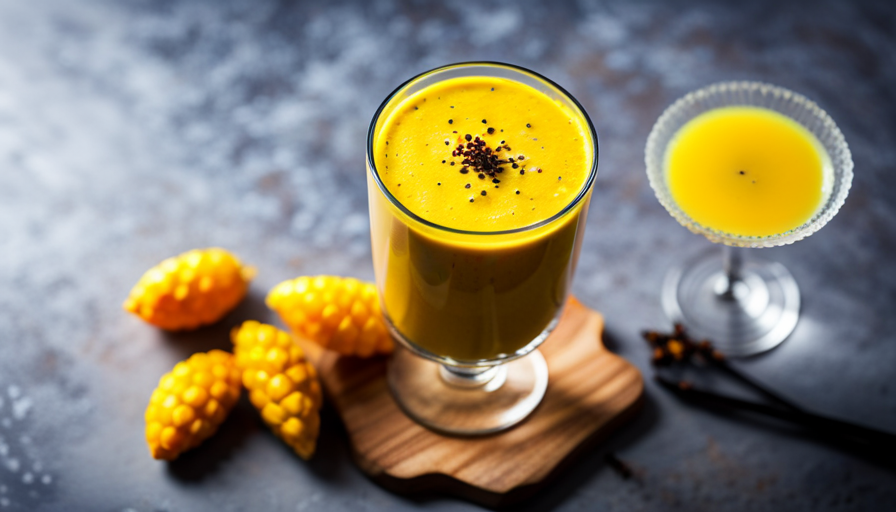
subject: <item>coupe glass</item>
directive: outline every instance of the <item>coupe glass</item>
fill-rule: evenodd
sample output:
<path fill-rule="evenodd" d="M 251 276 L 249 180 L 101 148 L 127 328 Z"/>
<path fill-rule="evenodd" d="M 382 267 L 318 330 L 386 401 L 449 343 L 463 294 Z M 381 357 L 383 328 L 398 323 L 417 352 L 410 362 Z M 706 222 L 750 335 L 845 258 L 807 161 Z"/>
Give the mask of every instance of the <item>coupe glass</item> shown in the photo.
<path fill-rule="evenodd" d="M 675 219 L 693 232 L 703 235 L 712 242 L 723 245 L 721 258 L 717 250 L 702 253 L 668 272 L 662 288 L 662 304 L 667 315 L 675 321 L 683 323 L 694 335 L 711 339 L 720 350 L 731 356 L 746 356 L 769 350 L 787 338 L 797 324 L 800 306 L 800 293 L 795 280 L 782 264 L 755 258 L 746 259 L 743 248 L 765 248 L 793 243 L 815 233 L 838 212 L 848 194 L 853 174 L 853 162 L 844 136 L 829 115 L 817 105 L 803 96 L 783 88 L 759 82 L 725 82 L 711 85 L 690 93 L 673 104 L 659 118 L 648 137 L 645 158 L 649 182 L 660 202 Z M 770 236 L 741 236 L 711 229 L 694 221 L 676 204 L 669 190 L 665 157 L 670 142 L 684 125 L 697 116 L 710 110 L 730 106 L 749 106 L 765 108 L 787 116 L 809 130 L 817 139 L 829 158 L 824 164 L 822 202 L 815 214 L 804 224 L 792 230 Z"/>
<path fill-rule="evenodd" d="M 548 372 L 544 358 L 536 349 L 555 327 L 565 302 L 581 244 L 593 183 L 597 170 L 597 137 L 589 118 L 575 99 L 555 83 L 531 71 L 506 64 L 481 62 L 450 65 L 423 73 L 400 86 L 383 102 L 370 123 L 367 148 L 368 186 L 374 270 L 386 322 L 398 346 L 388 365 L 388 383 L 399 406 L 416 421 L 439 432 L 464 435 L 485 434 L 507 429 L 525 418 L 540 402 L 547 388 Z M 588 175 L 574 200 L 555 215 L 523 228 L 497 232 L 464 231 L 435 224 L 414 214 L 385 187 L 377 170 L 374 149 L 384 123 L 405 98 L 431 85 L 448 79 L 473 76 L 498 77 L 529 85 L 565 107 L 585 128 L 594 152 L 588 152 Z"/>

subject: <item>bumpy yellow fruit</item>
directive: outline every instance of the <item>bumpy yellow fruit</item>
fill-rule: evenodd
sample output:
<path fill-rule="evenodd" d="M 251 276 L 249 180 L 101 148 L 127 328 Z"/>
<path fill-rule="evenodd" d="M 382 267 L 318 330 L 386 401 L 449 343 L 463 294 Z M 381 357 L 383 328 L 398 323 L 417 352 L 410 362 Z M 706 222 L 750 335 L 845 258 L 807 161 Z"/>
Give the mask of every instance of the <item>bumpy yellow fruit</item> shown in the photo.
<path fill-rule="evenodd" d="M 168 330 L 187 330 L 215 322 L 236 306 L 247 292 L 249 282 L 256 272 L 253 267 L 244 267 L 236 257 L 219 247 L 200 250 L 192 250 L 175 257 L 167 259 L 145 273 L 131 291 L 129 297 L 124 303 L 124 309 L 139 316 L 149 323 Z"/>
<path fill-rule="evenodd" d="M 376 353 L 390 353 L 393 348 L 393 342 L 383 321 L 377 291 L 373 284 L 362 282 L 356 279 L 331 276 L 301 277 L 280 283 L 271 290 L 266 299 L 267 305 L 278 313 L 283 321 L 294 331 L 328 349 L 347 355 L 368 357 Z"/>
<path fill-rule="evenodd" d="M 321 388 L 316 371 L 306 360 L 302 349 L 287 333 L 273 326 L 250 320 L 232 330 L 231 337 L 235 346 L 236 365 L 242 372 L 242 384 L 249 390 L 251 402 L 260 412 L 263 419 L 276 435 L 286 442 L 298 455 L 307 460 L 314 454 L 320 423 L 319 412 L 322 400 Z"/>
<path fill-rule="evenodd" d="M 145 414 L 146 428 L 145 433 L 151 454 L 155 459 L 173 460 L 185 451 L 198 445 L 215 432 L 239 398 L 241 374 L 235 363 L 235 356 L 220 350 L 213 350 L 207 353 L 198 353 L 177 364 L 171 372 L 164 375 L 152 394 Z"/>

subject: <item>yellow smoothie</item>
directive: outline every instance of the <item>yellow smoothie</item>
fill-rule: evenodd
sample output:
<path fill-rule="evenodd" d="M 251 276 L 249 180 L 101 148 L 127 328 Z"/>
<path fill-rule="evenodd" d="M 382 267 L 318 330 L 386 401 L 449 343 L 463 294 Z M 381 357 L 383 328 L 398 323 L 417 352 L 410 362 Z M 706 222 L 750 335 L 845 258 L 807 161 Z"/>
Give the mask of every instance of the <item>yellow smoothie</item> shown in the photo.
<path fill-rule="evenodd" d="M 459 361 L 487 360 L 515 353 L 536 339 L 553 320 L 565 301 L 583 230 L 590 192 L 595 143 L 583 114 L 569 104 L 519 82 L 502 78 L 479 76 L 442 80 L 410 95 L 394 99 L 380 115 L 373 140 L 374 169 L 369 170 L 369 191 L 374 263 L 387 316 L 400 335 L 424 350 Z M 385 197 L 380 185 L 413 215 L 409 215 Z"/>
<path fill-rule="evenodd" d="M 668 146 L 666 157 L 667 180 L 673 199 L 689 217 L 703 226 L 734 235 L 763 237 L 787 232 L 807 222 L 820 207 L 826 186 L 825 168 L 830 168 L 829 158 L 818 140 L 806 129 L 788 117 L 770 110 L 756 107 L 737 106 L 716 109 L 697 116 L 682 127 Z"/>

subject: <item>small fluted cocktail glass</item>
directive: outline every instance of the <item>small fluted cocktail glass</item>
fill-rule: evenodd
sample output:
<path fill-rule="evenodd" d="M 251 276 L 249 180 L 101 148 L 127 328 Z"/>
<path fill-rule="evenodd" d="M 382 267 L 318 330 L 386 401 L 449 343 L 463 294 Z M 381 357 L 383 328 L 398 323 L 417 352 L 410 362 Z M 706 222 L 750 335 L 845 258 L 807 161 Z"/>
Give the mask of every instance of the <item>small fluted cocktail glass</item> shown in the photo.
<path fill-rule="evenodd" d="M 527 417 L 539 404 L 547 388 L 548 372 L 544 357 L 536 350 L 556 325 L 569 292 L 583 233 L 597 166 L 597 135 L 583 108 L 557 84 L 529 70 L 505 64 L 484 62 L 450 65 L 420 74 L 397 88 L 383 103 L 371 122 L 368 139 L 368 188 L 374 268 L 384 316 L 393 338 L 400 342 L 388 366 L 388 383 L 398 405 L 415 421 L 440 432 L 463 435 L 487 434 L 507 429 Z M 572 201 L 560 211 L 533 224 L 505 231 L 481 231 L 450 228 L 427 220 L 412 212 L 384 183 L 382 174 L 389 167 L 378 168 L 375 147 L 386 123 L 405 99 L 443 81 L 469 77 L 483 77 L 514 81 L 535 89 L 566 109 L 570 120 L 583 126 L 587 151 L 581 164 L 585 177 Z M 502 175 L 502 187 L 515 178 Z M 448 172 L 443 169 L 424 169 L 420 172 Z"/>
<path fill-rule="evenodd" d="M 712 242 L 723 245 L 721 255 L 716 251 L 704 252 L 670 271 L 663 282 L 662 303 L 666 314 L 674 321 L 683 323 L 694 335 L 711 339 L 720 350 L 731 356 L 746 356 L 769 350 L 784 341 L 797 325 L 800 307 L 800 293 L 795 280 L 782 264 L 752 257 L 747 258 L 743 248 L 765 248 L 793 243 L 816 232 L 834 217 L 844 202 L 852 182 L 853 164 L 849 149 L 842 133 L 828 114 L 813 102 L 801 95 L 777 86 L 756 82 L 725 82 L 711 85 L 688 94 L 674 103 L 661 115 L 649 135 L 645 151 L 645 159 L 649 181 L 659 201 L 675 219 L 693 232 L 704 236 Z M 809 220 L 794 229 L 769 236 L 744 236 L 715 230 L 696 222 L 676 202 L 669 187 L 667 157 L 670 146 L 681 129 L 695 117 L 713 110 L 733 106 L 757 107 L 777 112 L 796 122 L 814 135 L 824 153 L 821 203 Z"/>

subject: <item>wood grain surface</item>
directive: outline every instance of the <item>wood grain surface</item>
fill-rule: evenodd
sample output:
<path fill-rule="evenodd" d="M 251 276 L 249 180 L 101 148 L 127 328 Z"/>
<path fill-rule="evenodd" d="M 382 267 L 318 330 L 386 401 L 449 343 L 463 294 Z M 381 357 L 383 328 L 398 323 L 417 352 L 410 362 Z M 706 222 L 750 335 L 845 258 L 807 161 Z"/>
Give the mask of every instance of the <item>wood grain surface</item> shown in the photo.
<path fill-rule="evenodd" d="M 319 370 L 328 399 L 343 419 L 357 464 L 373 479 L 388 489 L 401 493 L 438 492 L 455 495 L 484 505 L 499 506 L 515 502 L 533 493 L 558 473 L 575 456 L 601 440 L 637 410 L 643 390 L 642 376 L 635 367 L 603 346 L 601 339 L 604 324 L 602 315 L 571 298 L 557 328 L 540 348 L 549 367 L 549 384 L 543 401 L 528 419 L 508 431 L 481 437 L 456 437 L 439 434 L 416 423 L 403 414 L 392 397 L 386 381 L 386 358 L 367 360 L 340 356 L 303 342 L 311 360 Z"/>

